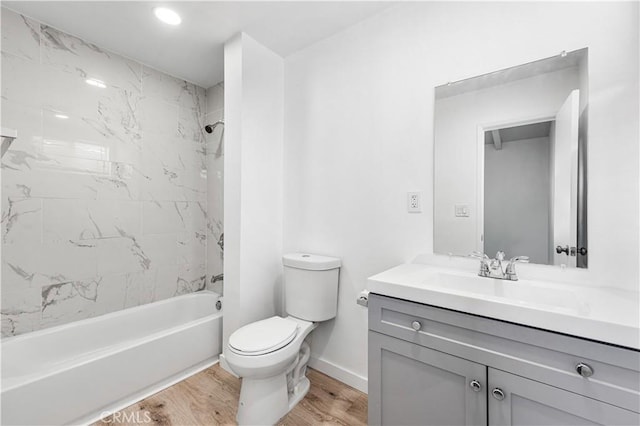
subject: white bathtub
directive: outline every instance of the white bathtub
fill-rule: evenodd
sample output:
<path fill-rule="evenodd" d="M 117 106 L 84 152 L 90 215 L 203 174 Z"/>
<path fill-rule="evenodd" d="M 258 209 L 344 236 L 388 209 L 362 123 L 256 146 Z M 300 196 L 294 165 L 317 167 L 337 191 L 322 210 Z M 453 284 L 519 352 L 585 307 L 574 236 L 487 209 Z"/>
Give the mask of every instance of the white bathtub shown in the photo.
<path fill-rule="evenodd" d="M 2 343 L 2 359 L 1 424 L 6 425 L 47 425 L 92 423 L 102 417 L 104 412 L 115 412 L 216 363 L 221 350 L 222 312 L 216 309 L 217 293 L 202 291 L 39 331 L 5 339 Z"/>

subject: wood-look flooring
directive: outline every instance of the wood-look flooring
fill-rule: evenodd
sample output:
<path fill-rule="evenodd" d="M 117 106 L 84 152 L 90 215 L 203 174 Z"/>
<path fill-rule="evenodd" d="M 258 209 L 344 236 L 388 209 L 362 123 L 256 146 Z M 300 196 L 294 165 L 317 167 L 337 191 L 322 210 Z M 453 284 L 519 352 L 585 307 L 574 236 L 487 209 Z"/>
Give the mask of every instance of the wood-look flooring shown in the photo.
<path fill-rule="evenodd" d="M 224 370 L 217 364 L 94 424 L 93 426 L 122 425 L 162 425 L 183 426 L 234 425 L 240 389 L 240 380 Z M 311 383 L 310 390 L 301 402 L 277 424 L 285 426 L 328 425 L 367 425 L 367 395 L 313 369 L 307 369 L 307 376 Z"/>

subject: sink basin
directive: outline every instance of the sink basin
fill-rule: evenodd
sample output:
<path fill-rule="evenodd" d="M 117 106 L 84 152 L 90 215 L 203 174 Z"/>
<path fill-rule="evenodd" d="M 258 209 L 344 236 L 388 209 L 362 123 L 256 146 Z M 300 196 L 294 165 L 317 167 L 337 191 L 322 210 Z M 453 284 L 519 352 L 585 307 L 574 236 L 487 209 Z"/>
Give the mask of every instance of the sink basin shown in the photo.
<path fill-rule="evenodd" d="M 468 273 L 433 272 L 424 277 L 422 284 L 436 290 L 461 293 L 469 293 L 498 301 L 502 299 L 509 300 L 510 304 L 516 303 L 531 306 L 542 306 L 556 310 L 569 311 L 579 313 L 589 309 L 587 304 L 581 303 L 578 296 L 574 291 L 558 288 L 557 284 L 553 288 L 547 283 L 525 280 L 513 281 L 481 277 Z"/>

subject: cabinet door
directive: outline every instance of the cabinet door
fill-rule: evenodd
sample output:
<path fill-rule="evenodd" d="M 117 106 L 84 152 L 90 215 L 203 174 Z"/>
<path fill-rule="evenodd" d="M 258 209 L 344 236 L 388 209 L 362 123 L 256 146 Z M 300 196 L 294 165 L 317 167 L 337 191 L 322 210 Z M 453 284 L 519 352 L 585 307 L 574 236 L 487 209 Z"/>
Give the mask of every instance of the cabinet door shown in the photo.
<path fill-rule="evenodd" d="M 371 331 L 369 335 L 369 423 L 375 425 L 486 425 L 486 366 Z M 473 380 L 478 382 L 475 388 L 470 385 Z"/>
<path fill-rule="evenodd" d="M 556 426 L 565 425 L 640 425 L 640 415 L 636 413 L 568 391 L 498 370 L 489 367 L 488 371 L 489 395 L 489 425 L 552 425 Z"/>

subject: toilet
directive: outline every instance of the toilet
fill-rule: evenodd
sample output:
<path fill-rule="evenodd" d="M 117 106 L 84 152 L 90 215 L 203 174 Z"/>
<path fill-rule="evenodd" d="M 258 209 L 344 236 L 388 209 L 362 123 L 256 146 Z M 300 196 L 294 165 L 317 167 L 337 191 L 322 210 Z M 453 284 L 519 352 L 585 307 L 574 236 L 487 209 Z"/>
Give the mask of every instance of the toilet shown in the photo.
<path fill-rule="evenodd" d="M 336 317 L 340 259 L 331 257 L 302 253 L 283 255 L 284 275 L 285 309 L 288 315 L 284 317 L 276 316 L 248 324 L 235 331 L 229 338 L 225 357 L 228 365 L 242 380 L 237 419 L 239 425 L 274 424 L 291 410 L 308 392 L 310 383 L 305 374 L 310 355 L 310 345 L 304 340 L 319 323 Z"/>

